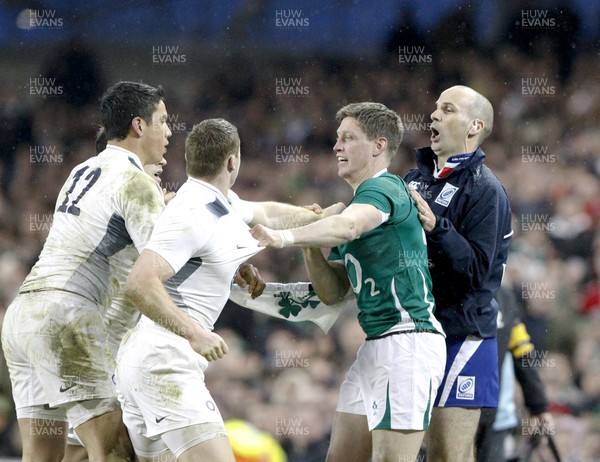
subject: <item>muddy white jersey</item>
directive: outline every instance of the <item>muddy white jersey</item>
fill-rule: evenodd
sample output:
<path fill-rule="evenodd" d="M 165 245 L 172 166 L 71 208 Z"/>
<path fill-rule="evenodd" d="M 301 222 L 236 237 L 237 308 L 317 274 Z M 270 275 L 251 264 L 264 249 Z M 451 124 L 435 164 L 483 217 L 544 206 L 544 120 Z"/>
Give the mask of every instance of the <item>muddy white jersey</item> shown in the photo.
<path fill-rule="evenodd" d="M 140 160 L 134 153 L 113 145 L 108 145 L 107 149 L 74 168 L 59 193 L 53 218 L 53 223 L 39 259 L 22 285 L 20 292 L 26 292 L 57 289 L 73 292 L 105 307 L 122 288 L 124 278 L 115 276 L 115 272 L 128 273 L 134 261 L 145 246 L 151 234 L 154 222 L 164 207 L 163 195 L 155 181 L 144 172 Z"/>
<path fill-rule="evenodd" d="M 106 308 L 104 319 L 106 323 L 108 332 L 108 346 L 115 358 L 122 339 L 126 332 L 135 326 L 140 318 L 141 314 L 133 304 L 125 296 L 122 290 L 113 297 L 110 304 Z M 121 263 L 127 259 L 133 262 L 140 255 L 134 245 L 128 246 L 118 254 L 120 258 L 111 260 L 111 279 L 114 278 L 114 284 L 118 284 L 121 288 L 124 287 L 130 268 Z"/>
<path fill-rule="evenodd" d="M 161 256 L 173 269 L 175 273 L 164 285 L 177 306 L 206 328 L 212 330 L 215 322 L 220 314 L 228 298 L 233 277 L 237 268 L 249 258 L 263 249 L 251 235 L 247 224 L 252 218 L 252 213 L 231 190 L 226 198 L 216 187 L 197 179 L 189 178 L 164 210 L 157 221 L 150 241 L 147 248 Z"/>

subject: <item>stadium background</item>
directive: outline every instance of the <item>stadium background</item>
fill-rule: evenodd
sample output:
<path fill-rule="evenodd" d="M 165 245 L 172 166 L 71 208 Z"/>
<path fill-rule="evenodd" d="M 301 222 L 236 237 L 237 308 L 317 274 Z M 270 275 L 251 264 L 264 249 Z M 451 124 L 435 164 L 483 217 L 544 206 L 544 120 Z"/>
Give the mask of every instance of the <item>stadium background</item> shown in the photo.
<path fill-rule="evenodd" d="M 484 146 L 488 164 L 503 181 L 513 205 L 515 234 L 505 282 L 514 292 L 538 350 L 527 361 L 541 368 L 557 423 L 556 436 L 565 461 L 600 461 L 600 193 L 600 125 L 599 44 L 600 4 L 586 1 L 427 1 L 259 1 L 255 0 L 124 2 L 90 0 L 86 2 L 4 0 L 0 10 L 0 319 L 39 252 L 51 223 L 55 198 L 70 169 L 94 152 L 98 99 L 106 87 L 123 78 L 164 86 L 172 131 L 163 186 L 176 190 L 185 180 L 183 149 L 185 136 L 194 123 L 209 117 L 224 117 L 240 127 L 243 168 L 234 190 L 244 199 L 286 201 L 298 204 L 348 202 L 352 191 L 337 175 L 332 148 L 336 131 L 335 110 L 349 102 L 372 100 L 386 104 L 401 114 L 406 126 L 405 138 L 392 170 L 402 175 L 413 166 L 412 148 L 429 144 L 429 117 L 440 90 L 457 83 L 469 85 L 486 95 L 495 106 L 495 130 Z M 285 448 L 290 462 L 323 461 L 339 384 L 363 336 L 350 312 L 326 336 L 311 326 L 285 324 L 228 305 L 219 323 L 219 331 L 230 345 L 230 355 L 209 368 L 207 383 L 226 418 L 243 418 L 277 438 Z M 265 251 L 253 260 L 268 281 L 307 280 L 299 250 Z M 0 369 L 0 457 L 19 457 L 19 447 L 7 374 L 3 363 Z"/>

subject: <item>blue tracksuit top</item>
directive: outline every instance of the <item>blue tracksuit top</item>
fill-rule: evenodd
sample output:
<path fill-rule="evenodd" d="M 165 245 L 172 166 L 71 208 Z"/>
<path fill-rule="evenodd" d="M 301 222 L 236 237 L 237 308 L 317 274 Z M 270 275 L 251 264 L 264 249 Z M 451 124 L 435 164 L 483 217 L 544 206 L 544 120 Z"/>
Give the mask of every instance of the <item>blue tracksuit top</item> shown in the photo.
<path fill-rule="evenodd" d="M 459 337 L 474 335 L 483 338 L 495 338 L 498 305 L 494 297 L 500 285 L 507 258 L 512 231 L 509 199 L 500 181 L 484 163 L 485 153 L 478 148 L 471 157 L 460 164 L 445 178 L 434 178 L 434 154 L 430 147 L 416 150 L 417 169 L 410 170 L 405 177 L 406 183 L 414 186 L 425 199 L 436 216 L 436 227 L 427 234 L 428 251 L 436 308 L 436 314 L 448 336 Z"/>

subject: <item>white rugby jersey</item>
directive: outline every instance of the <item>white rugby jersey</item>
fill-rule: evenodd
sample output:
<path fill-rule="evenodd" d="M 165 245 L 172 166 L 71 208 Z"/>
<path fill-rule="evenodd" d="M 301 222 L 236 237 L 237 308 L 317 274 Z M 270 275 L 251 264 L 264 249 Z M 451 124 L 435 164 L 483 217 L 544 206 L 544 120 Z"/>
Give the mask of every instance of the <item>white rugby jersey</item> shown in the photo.
<path fill-rule="evenodd" d="M 141 313 L 137 309 L 125 296 L 122 290 L 112 298 L 111 303 L 107 306 L 104 318 L 107 326 L 108 334 L 108 345 L 115 358 L 121 341 L 123 337 L 129 329 L 133 328 L 140 319 Z M 135 246 L 130 245 L 117 254 L 120 258 L 111 260 L 110 270 L 111 272 L 111 279 L 114 278 L 114 284 L 118 284 L 121 289 L 125 285 L 131 266 L 127 267 L 123 264 L 128 258 L 132 263 L 138 258 L 139 254 Z"/>
<path fill-rule="evenodd" d="M 155 221 L 164 207 L 164 199 L 160 188 L 152 178 L 145 173 L 138 157 L 128 150 L 109 144 L 106 150 L 75 167 L 59 193 L 54 214 L 52 226 L 39 258 L 21 287 L 20 292 L 54 289 L 61 289 L 76 293 L 106 307 L 110 301 L 122 288 L 123 278 L 114 276 L 115 272 L 128 273 L 135 260 L 148 241 Z"/>
<path fill-rule="evenodd" d="M 227 198 L 215 187 L 200 180 L 189 178 L 157 220 L 152 236 L 147 248 L 163 257 L 175 271 L 175 275 L 163 283 L 176 305 L 208 330 L 212 329 L 229 296 L 232 279 L 239 265 L 263 249 L 251 235 L 247 224 L 252 220 L 253 211 L 241 201 L 237 195 L 230 190 Z"/>

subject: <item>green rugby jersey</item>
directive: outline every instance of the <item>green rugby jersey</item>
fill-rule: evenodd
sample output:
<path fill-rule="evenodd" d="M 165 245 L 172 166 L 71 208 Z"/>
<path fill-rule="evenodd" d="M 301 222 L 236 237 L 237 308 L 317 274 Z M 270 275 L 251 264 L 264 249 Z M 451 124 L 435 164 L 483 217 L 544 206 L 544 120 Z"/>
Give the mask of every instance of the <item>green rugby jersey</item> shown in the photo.
<path fill-rule="evenodd" d="M 370 204 L 389 216 L 387 221 L 351 242 L 333 248 L 329 257 L 330 261 L 343 261 L 352 287 L 356 295 L 359 309 L 358 320 L 367 337 L 375 337 L 388 332 L 410 330 L 426 330 L 443 333 L 443 329 L 433 315 L 435 304 L 431 289 L 432 284 L 428 266 L 428 258 L 425 234 L 417 215 L 417 211 L 404 181 L 399 177 L 386 172 L 362 183 L 357 189 L 351 204 Z"/>

